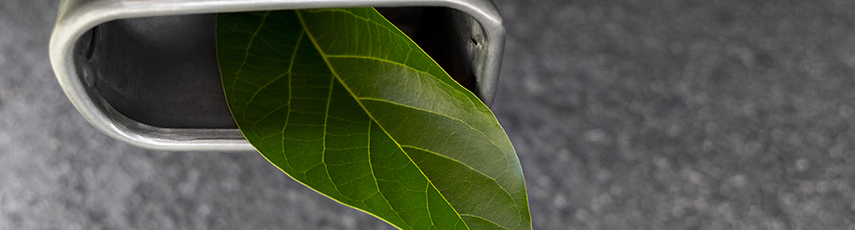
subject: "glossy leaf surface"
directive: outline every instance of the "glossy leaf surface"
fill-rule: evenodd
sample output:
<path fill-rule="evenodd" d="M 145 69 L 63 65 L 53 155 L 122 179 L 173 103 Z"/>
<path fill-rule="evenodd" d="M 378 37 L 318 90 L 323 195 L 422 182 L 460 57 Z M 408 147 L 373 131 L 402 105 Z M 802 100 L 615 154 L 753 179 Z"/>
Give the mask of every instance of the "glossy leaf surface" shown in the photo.
<path fill-rule="evenodd" d="M 451 78 L 413 42 L 372 8 L 356 8 L 219 14 L 217 36 L 218 57 L 228 104 L 242 133 L 270 162 L 301 183 L 335 200 L 373 215 L 403 229 L 531 229 L 531 223 L 522 171 L 515 152 L 507 136 L 489 109 L 474 95 Z"/>

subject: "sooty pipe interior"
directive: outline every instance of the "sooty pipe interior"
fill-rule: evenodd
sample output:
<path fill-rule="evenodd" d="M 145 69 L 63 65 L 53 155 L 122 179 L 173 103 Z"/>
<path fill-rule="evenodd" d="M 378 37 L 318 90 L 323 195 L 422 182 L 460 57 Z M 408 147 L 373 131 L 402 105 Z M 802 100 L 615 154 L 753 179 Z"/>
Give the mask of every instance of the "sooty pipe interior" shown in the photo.
<path fill-rule="evenodd" d="M 85 76 L 88 89 L 99 95 L 114 109 L 128 118 L 153 126 L 167 128 L 237 128 L 228 110 L 223 93 L 216 59 L 215 36 L 215 14 L 164 16 L 114 20 L 95 27 L 78 42 L 85 48 L 85 63 L 93 76 Z M 460 25 L 453 9 L 434 7 L 414 8 L 377 8 L 380 12 L 409 36 L 445 69 L 448 73 L 465 87 L 477 94 L 471 61 L 466 46 L 470 39 Z"/>

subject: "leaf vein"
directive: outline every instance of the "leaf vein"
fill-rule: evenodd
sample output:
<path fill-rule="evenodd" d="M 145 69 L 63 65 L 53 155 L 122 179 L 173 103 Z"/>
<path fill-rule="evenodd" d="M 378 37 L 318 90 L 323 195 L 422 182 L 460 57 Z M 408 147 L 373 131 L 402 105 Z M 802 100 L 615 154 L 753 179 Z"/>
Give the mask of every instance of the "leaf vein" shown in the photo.
<path fill-rule="evenodd" d="M 327 55 L 320 47 L 313 37 L 311 31 L 309 31 L 301 14 L 299 10 L 295 13 L 306 31 L 307 36 L 312 42 L 327 65 L 335 79 L 342 83 L 342 85 L 346 90 L 351 95 L 360 106 L 366 113 L 386 134 L 392 136 L 387 132 L 386 132 L 381 124 L 370 114 L 365 106 L 359 101 L 357 96 L 352 91 L 352 90 L 345 85 L 343 81 L 329 62 Z M 428 182 L 431 186 L 436 187 L 428 178 L 420 168 L 416 167 L 422 175 Z M 399 149 L 403 150 L 399 143 L 393 139 L 393 142 L 397 145 Z M 452 210 L 458 215 L 458 218 L 461 218 L 459 213 L 452 206 Z M 410 161 L 410 162 L 414 164 L 413 160 L 411 159 L 409 155 L 405 154 Z M 445 198 L 440 194 L 441 197 Z"/>
<path fill-rule="evenodd" d="M 453 161 L 462 165 L 468 168 L 473 171 L 474 171 L 491 180 L 497 184 L 502 190 L 506 194 L 514 201 L 514 206 L 516 210 L 519 210 L 519 206 L 513 198 L 513 195 L 496 180 L 495 178 L 491 177 L 484 173 L 476 169 L 475 169 L 468 165 L 455 159 L 449 157 L 435 152 L 430 150 L 414 146 L 408 145 L 400 145 L 404 148 L 410 148 L 419 150 L 427 152 L 446 159 Z M 495 193 L 490 201 L 495 198 Z M 519 227 L 519 222 L 518 225 Z"/>
<path fill-rule="evenodd" d="M 289 65 L 289 66 L 286 72 L 278 76 L 264 85 L 255 92 L 253 94 L 250 98 L 248 102 L 245 104 L 249 104 L 254 100 L 258 93 L 265 89 L 274 82 L 275 82 L 285 75 L 288 75 L 289 79 L 290 79 L 291 72 L 297 55 L 296 56 L 297 51 L 302 39 L 303 31 L 300 32 L 302 33 L 298 36 L 298 40 L 296 42 Z M 248 107 L 249 106 L 245 107 L 243 113 L 245 114 Z M 290 91 L 291 89 L 289 88 L 289 94 L 290 96 Z"/>
<path fill-rule="evenodd" d="M 506 229 L 510 230 L 509 228 L 502 226 L 494 222 L 479 216 L 472 215 L 468 214 L 461 214 L 461 216 L 464 216 L 472 218 L 477 218 L 487 222 L 491 223 L 504 229 Z"/>
<path fill-rule="evenodd" d="M 472 130 L 477 132 L 483 136 L 490 141 L 491 145 L 498 149 L 502 149 L 497 146 L 492 139 L 480 130 L 476 129 L 461 119 L 453 117 L 449 115 L 443 114 L 438 112 L 412 106 L 379 98 L 365 97 L 359 97 L 358 100 L 370 100 L 387 103 L 412 109 L 430 113 L 442 116 L 459 122 L 465 125 Z M 503 155 L 506 161 L 508 157 Z"/>
<path fill-rule="evenodd" d="M 246 61 L 249 55 L 250 49 L 254 40 L 263 26 L 270 12 L 268 11 L 269 12 L 265 12 L 259 25 L 255 32 L 253 34 L 248 44 L 247 45 L 246 52 L 244 56 L 243 61 L 237 72 L 236 71 L 235 76 L 239 76 L 241 73 L 244 65 L 246 65 Z M 237 81 L 236 80 L 232 82 L 232 88 L 234 88 Z"/>
<path fill-rule="evenodd" d="M 340 58 L 344 59 L 346 58 L 371 60 L 383 62 L 400 66 L 410 69 L 417 72 L 425 74 L 432 77 L 449 86 L 454 87 L 452 84 L 442 80 L 438 77 L 428 72 L 430 70 L 420 70 L 402 63 L 386 59 L 371 56 L 349 55 L 326 55 L 326 57 L 331 58 Z M 452 91 L 461 94 L 463 93 L 456 91 Z"/>

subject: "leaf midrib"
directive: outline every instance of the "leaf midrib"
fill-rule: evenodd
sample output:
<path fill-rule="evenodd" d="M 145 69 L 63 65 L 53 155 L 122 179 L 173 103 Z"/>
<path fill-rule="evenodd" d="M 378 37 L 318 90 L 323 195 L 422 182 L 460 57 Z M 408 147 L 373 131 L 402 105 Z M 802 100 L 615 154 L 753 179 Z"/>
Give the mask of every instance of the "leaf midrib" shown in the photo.
<path fill-rule="evenodd" d="M 329 61 L 325 52 L 321 48 L 307 26 L 300 10 L 295 10 L 297 17 L 306 33 L 307 38 L 310 40 L 330 70 L 334 78 L 340 82 L 342 86 L 354 99 L 357 103 L 365 112 L 374 123 L 376 123 L 387 136 L 392 137 L 379 122 L 359 100 L 355 93 L 348 87 L 336 72 Z M 437 192 L 455 213 L 462 222 L 463 222 L 466 229 L 470 229 L 469 227 L 460 214 L 452 204 L 447 200 L 443 194 L 438 192 L 438 190 L 431 180 L 424 173 L 417 165 L 398 142 L 393 138 L 389 138 L 404 154 L 412 164 L 416 166 L 416 167 L 429 184 L 437 190 Z M 410 225 L 405 220 L 404 223 Z M 433 218 L 430 218 L 432 222 Z"/>

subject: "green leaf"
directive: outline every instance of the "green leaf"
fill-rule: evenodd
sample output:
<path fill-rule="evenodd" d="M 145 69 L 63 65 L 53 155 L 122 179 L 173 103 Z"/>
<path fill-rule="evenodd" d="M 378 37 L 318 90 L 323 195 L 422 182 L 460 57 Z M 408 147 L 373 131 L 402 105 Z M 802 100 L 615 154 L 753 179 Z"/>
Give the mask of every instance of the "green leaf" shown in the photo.
<path fill-rule="evenodd" d="M 508 138 L 492 113 L 476 96 L 457 83 L 411 40 L 372 8 L 355 8 L 219 14 L 217 30 L 218 59 L 228 104 L 242 133 L 263 156 L 291 177 L 322 194 L 351 207 L 364 211 L 403 229 L 531 229 L 531 223 L 523 175 L 517 156 Z"/>

